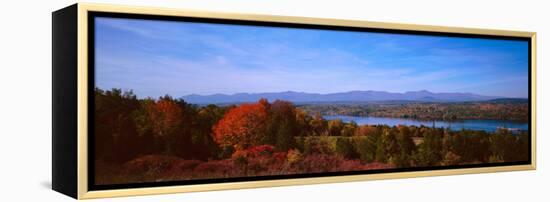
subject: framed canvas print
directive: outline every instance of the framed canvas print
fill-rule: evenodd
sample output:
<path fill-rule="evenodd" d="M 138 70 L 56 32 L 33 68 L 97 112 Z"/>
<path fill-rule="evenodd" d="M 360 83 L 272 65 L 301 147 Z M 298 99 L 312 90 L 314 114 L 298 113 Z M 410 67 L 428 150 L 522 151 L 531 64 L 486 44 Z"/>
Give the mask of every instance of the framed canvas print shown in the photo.
<path fill-rule="evenodd" d="M 522 170 L 535 170 L 535 33 L 531 32 L 445 27 L 328 19 L 225 13 L 92 4 L 76 4 L 53 13 L 53 189 L 78 199 L 320 183 Z"/>

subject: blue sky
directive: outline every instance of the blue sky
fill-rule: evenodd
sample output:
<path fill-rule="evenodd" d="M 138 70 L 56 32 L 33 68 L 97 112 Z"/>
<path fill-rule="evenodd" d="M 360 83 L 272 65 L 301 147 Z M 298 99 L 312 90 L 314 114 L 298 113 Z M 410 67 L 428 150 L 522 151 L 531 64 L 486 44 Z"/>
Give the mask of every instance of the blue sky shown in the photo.
<path fill-rule="evenodd" d="M 133 91 L 140 97 L 156 97 L 167 94 L 177 97 L 190 94 L 206 95 L 220 93 L 224 94 L 293 91 L 315 93 L 329 93 L 359 90 L 373 90 L 395 92 L 426 90 L 434 92 L 467 92 L 485 95 L 511 97 L 528 97 L 528 43 L 521 41 L 516 41 L 394 34 L 247 26 L 147 20 L 122 19 L 98 17 L 96 21 L 96 86 L 103 89 L 120 88 Z"/>

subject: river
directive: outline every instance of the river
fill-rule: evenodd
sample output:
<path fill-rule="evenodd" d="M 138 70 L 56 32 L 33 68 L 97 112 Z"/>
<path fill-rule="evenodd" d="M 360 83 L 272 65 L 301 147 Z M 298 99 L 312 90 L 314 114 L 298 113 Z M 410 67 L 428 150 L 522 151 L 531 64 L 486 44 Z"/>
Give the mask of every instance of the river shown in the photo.
<path fill-rule="evenodd" d="M 435 123 L 435 127 L 449 128 L 452 130 L 456 131 L 464 129 L 477 130 L 483 130 L 488 132 L 492 132 L 496 131 L 498 127 L 508 128 L 514 130 L 528 130 L 528 123 L 500 120 L 464 120 L 454 121 L 436 120 L 432 121 L 426 120 L 409 119 L 401 118 L 379 117 L 371 117 L 351 116 L 347 116 L 337 115 L 335 116 L 322 116 L 328 120 L 332 120 L 339 119 L 345 122 L 349 122 L 353 121 L 360 125 L 387 125 L 392 126 L 403 125 L 412 126 L 410 125 L 418 126 L 422 126 L 432 127 Z"/>

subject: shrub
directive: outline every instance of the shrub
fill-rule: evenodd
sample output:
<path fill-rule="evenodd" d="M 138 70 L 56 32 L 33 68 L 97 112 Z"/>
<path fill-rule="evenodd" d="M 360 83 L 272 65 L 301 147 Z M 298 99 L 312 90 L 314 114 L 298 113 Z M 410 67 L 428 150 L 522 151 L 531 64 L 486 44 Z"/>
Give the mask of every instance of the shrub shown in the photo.
<path fill-rule="evenodd" d="M 336 154 L 341 156 L 345 158 L 355 158 L 357 155 L 351 142 L 349 138 L 341 137 L 339 137 L 335 139 L 335 149 L 334 149 Z"/>
<path fill-rule="evenodd" d="M 336 171 L 339 165 L 343 162 L 344 158 L 338 156 L 323 154 L 313 154 L 305 156 L 302 161 L 294 165 L 294 170 L 299 173 L 312 173 L 327 172 Z"/>
<path fill-rule="evenodd" d="M 450 151 L 448 151 L 445 155 L 443 160 L 442 163 L 443 166 L 454 165 L 458 165 L 460 163 L 461 159 L 461 157 Z"/>
<path fill-rule="evenodd" d="M 501 156 L 495 155 L 491 155 L 489 158 L 488 162 L 491 163 L 500 163 L 504 162 L 503 158 Z"/>
<path fill-rule="evenodd" d="M 247 149 L 247 151 L 252 157 L 263 156 L 270 156 L 272 155 L 274 151 L 274 147 L 270 145 L 258 145 L 260 146 L 255 146 Z"/>
<path fill-rule="evenodd" d="M 347 160 L 339 156 L 322 154 L 312 154 L 304 157 L 303 156 L 303 160 L 293 165 L 290 170 L 295 173 L 310 173 L 331 172 L 348 171 L 361 170 L 380 169 L 391 168 L 391 165 L 377 163 L 371 164 L 363 164 L 358 160 Z"/>
<path fill-rule="evenodd" d="M 195 168 L 198 165 L 204 162 L 197 160 L 179 160 L 181 161 L 176 161 L 171 167 L 170 169 L 173 170 L 191 170 Z"/>
<path fill-rule="evenodd" d="M 396 167 L 408 167 L 410 166 L 410 162 L 411 160 L 409 155 L 398 154 L 393 156 L 389 159 L 390 164 Z"/>
<path fill-rule="evenodd" d="M 165 172 L 167 173 L 165 173 L 160 174 L 169 178 L 169 179 L 180 178 L 185 178 L 189 176 L 193 171 L 193 169 L 203 162 L 198 160 L 180 160 L 175 162 L 171 165 L 170 169 Z"/>
<path fill-rule="evenodd" d="M 307 137 L 304 142 L 304 153 L 307 154 L 333 154 L 334 152 L 334 145 L 332 140 L 335 140 L 327 136 L 323 136 L 321 137 Z"/>
<path fill-rule="evenodd" d="M 236 152 L 235 152 L 232 156 L 233 163 L 237 166 L 242 167 L 246 167 L 248 163 L 248 153 L 246 151 L 240 150 Z"/>
<path fill-rule="evenodd" d="M 335 169 L 338 171 L 348 171 L 365 170 L 364 165 L 359 161 L 361 160 L 345 160 Z"/>
<path fill-rule="evenodd" d="M 302 155 L 299 150 L 293 149 L 288 151 L 286 156 L 287 158 L 287 162 L 292 165 L 302 160 Z"/>
<path fill-rule="evenodd" d="M 295 142 L 296 149 L 301 150 L 299 151 L 303 151 L 306 149 L 304 148 L 306 137 L 296 137 L 294 138 Z"/>
<path fill-rule="evenodd" d="M 249 158 L 253 158 L 261 156 L 271 156 L 274 152 L 274 147 L 269 145 L 261 145 L 257 146 L 251 147 L 250 148 L 243 150 L 239 150 L 233 153 L 232 157 L 233 159 L 241 157 Z"/>
<path fill-rule="evenodd" d="M 170 169 L 175 162 L 181 160 L 180 158 L 174 157 L 158 155 L 147 155 L 142 157 L 132 160 L 128 162 L 124 163 L 122 167 L 124 171 L 130 174 L 153 175 L 164 172 Z"/>
<path fill-rule="evenodd" d="M 235 176 L 240 174 L 242 173 L 238 173 L 239 169 L 235 168 L 232 162 L 227 160 L 222 160 L 218 161 L 210 161 L 197 165 L 193 171 L 193 173 L 196 177 L 194 178 L 209 178 L 222 177 Z"/>

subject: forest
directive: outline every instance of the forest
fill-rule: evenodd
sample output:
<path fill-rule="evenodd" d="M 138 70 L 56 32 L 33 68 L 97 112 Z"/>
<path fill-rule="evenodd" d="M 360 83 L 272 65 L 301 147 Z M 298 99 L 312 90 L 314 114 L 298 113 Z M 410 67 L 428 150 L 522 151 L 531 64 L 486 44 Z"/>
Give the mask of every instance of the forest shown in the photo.
<path fill-rule="evenodd" d="M 394 118 L 408 118 L 430 120 L 430 119 L 445 120 L 485 119 L 498 120 L 506 120 L 524 122 L 528 121 L 528 99 L 495 99 L 497 100 L 461 102 L 417 102 L 397 101 L 362 103 L 338 103 L 316 104 L 302 104 L 297 107 L 311 114 L 319 113 L 323 115 L 337 115 L 360 116 L 391 117 Z"/>
<path fill-rule="evenodd" d="M 98 185 L 238 177 L 366 170 L 414 167 L 426 167 L 524 161 L 529 159 L 529 134 L 523 130 L 520 134 L 512 134 L 506 130 L 491 132 L 471 130 L 452 131 L 447 129 L 418 126 L 359 125 L 353 122 L 346 123 L 341 120 L 325 120 L 320 112 L 312 113 L 287 101 L 261 99 L 253 103 L 244 103 L 225 106 L 212 105 L 198 106 L 167 95 L 155 99 L 151 98 L 138 99 L 132 91 L 123 91 L 119 89 L 104 90 L 96 88 L 94 95 L 95 102 L 94 119 L 94 182 Z"/>

